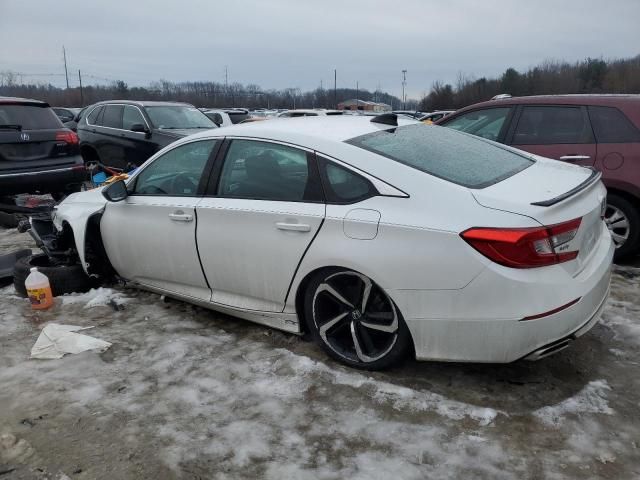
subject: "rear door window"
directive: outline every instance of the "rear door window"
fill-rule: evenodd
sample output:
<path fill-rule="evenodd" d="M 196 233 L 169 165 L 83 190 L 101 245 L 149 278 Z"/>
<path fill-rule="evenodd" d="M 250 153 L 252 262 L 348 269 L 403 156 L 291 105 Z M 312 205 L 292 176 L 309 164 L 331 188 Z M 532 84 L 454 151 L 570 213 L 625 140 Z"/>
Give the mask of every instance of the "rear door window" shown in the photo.
<path fill-rule="evenodd" d="M 516 127 L 511 145 L 542 145 L 565 144 L 585 144 L 594 143 L 592 131 L 582 106 L 524 106 Z"/>
<path fill-rule="evenodd" d="M 102 126 L 107 127 L 113 128 L 122 129 L 122 125 L 123 105 L 106 105 L 105 110 L 103 115 Z"/>
<path fill-rule="evenodd" d="M 640 132 L 621 111 L 614 107 L 596 106 L 589 106 L 588 109 L 591 122 L 598 143 L 627 143 L 640 142 Z"/>
<path fill-rule="evenodd" d="M 427 125 L 420 123 L 372 133 L 350 139 L 348 143 L 383 156 L 421 171 L 454 183 L 471 188 L 482 188 L 499 182 L 531 166 L 534 160 L 477 137 L 462 134 L 451 129 Z"/>
<path fill-rule="evenodd" d="M 226 155 L 220 177 L 217 195 L 223 197 L 295 202 L 304 201 L 314 202 L 322 200 L 321 186 L 307 152 L 291 147 L 279 144 L 249 140 L 233 140 Z"/>
<path fill-rule="evenodd" d="M 7 125 L 18 126 L 23 130 L 55 129 L 62 128 L 61 121 L 51 108 L 31 105 L 22 105 L 0 104 L 0 125 Z"/>

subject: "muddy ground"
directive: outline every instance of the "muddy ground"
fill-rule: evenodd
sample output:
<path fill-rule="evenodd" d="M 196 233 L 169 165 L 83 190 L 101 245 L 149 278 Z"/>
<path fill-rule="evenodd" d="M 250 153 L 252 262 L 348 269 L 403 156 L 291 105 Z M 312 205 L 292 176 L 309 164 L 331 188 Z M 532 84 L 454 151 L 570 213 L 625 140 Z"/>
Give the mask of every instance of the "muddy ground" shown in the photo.
<path fill-rule="evenodd" d="M 33 313 L 27 301 L 16 296 L 12 286 L 0 287 L 0 479 L 248 479 L 572 479 L 601 478 L 621 480 L 640 478 L 640 267 L 629 265 L 615 268 L 611 297 L 600 324 L 562 353 L 535 363 L 523 362 L 507 365 L 420 363 L 413 361 L 384 373 L 364 373 L 343 367 L 328 359 L 314 345 L 294 336 L 177 302 L 164 303 L 158 295 L 115 287 L 56 299 L 56 307 L 44 313 Z M 29 360 L 30 350 L 46 322 L 94 327 L 86 333 L 114 344 L 104 353 L 87 352 L 54 360 Z M 31 243 L 28 237 L 0 228 L 0 253 Z"/>

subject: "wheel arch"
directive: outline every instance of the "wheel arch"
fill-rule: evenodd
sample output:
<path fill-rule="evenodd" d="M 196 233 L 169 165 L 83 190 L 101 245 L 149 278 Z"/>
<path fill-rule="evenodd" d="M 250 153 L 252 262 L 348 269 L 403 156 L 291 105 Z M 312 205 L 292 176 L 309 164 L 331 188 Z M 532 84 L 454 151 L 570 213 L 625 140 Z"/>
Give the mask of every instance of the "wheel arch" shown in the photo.
<path fill-rule="evenodd" d="M 368 272 L 364 272 L 352 266 L 340 265 L 336 264 L 316 267 L 305 273 L 301 281 L 297 284 L 294 301 L 295 311 L 298 318 L 301 333 L 305 334 L 309 333 L 306 321 L 304 304 L 306 291 L 312 279 L 321 272 L 337 269 L 340 270 L 349 270 L 368 277 L 387 293 L 402 317 L 402 312 L 393 291 L 384 288 L 377 279 Z M 415 342 L 411 331 L 409 328 L 409 334 L 412 346 L 415 350 Z"/>
<path fill-rule="evenodd" d="M 80 153 L 85 163 L 89 161 L 99 161 L 99 156 L 96 148 L 90 145 L 85 144 L 80 146 Z"/>

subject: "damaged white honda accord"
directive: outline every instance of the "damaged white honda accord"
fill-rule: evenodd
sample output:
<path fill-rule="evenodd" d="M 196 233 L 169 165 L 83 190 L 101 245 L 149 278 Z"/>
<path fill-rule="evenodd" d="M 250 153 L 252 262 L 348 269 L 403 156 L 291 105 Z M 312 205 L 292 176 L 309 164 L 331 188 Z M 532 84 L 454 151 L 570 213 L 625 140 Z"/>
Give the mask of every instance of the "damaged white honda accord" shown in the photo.
<path fill-rule="evenodd" d="M 510 362 L 521 358 L 538 359 L 564 348 L 595 325 L 607 299 L 614 246 L 602 217 L 607 194 L 597 171 L 535 156 L 453 130 L 401 120 L 391 113 L 372 118 L 352 116 L 275 120 L 202 132 L 175 142 L 152 157 L 126 181 L 70 196 L 55 209 L 51 232 L 43 222 L 32 220 L 32 229 L 52 258 L 63 255 L 94 279 L 118 278 L 136 286 L 290 332 L 308 332 L 329 355 L 350 366 L 367 369 L 387 368 L 409 354 L 418 359 L 475 362 Z"/>

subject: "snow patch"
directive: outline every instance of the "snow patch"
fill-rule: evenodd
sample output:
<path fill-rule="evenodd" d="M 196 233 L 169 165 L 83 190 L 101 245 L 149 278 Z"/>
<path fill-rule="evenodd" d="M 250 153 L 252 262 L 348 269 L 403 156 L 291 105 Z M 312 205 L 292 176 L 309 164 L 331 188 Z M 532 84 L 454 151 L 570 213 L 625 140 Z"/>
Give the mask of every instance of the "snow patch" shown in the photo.
<path fill-rule="evenodd" d="M 615 412 L 608 406 L 607 392 L 612 390 L 605 380 L 596 380 L 588 383 L 578 394 L 555 405 L 544 407 L 533 412 L 536 417 L 544 423 L 553 426 L 560 426 L 564 421 L 565 415 L 570 414 L 593 413 L 600 413 L 610 415 Z"/>
<path fill-rule="evenodd" d="M 119 305 L 129 302 L 131 299 L 126 296 L 123 292 L 117 291 L 111 288 L 100 287 L 96 289 L 92 289 L 85 293 L 75 294 L 67 294 L 61 297 L 63 305 L 70 305 L 85 304 L 83 308 L 92 308 L 100 306 L 106 306 L 113 302 Z"/>

